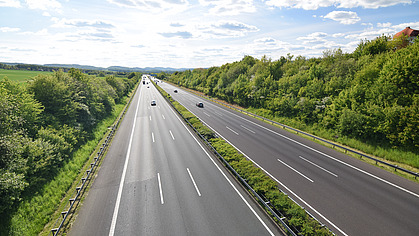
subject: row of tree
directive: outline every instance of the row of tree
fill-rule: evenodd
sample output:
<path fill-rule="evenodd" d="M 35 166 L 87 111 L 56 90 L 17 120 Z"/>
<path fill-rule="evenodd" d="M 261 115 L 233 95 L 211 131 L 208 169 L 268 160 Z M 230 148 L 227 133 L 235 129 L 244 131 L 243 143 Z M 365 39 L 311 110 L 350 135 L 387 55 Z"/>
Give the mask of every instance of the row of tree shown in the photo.
<path fill-rule="evenodd" d="M 76 69 L 70 69 L 67 74 L 61 70 L 51 74 L 39 75 L 29 82 L 22 84 L 5 79 L 0 79 L 0 214 L 13 207 L 25 191 L 30 192 L 52 178 L 57 172 L 64 162 L 69 160 L 74 150 L 86 141 L 97 123 L 109 115 L 116 104 L 134 88 L 139 76 L 129 78 L 118 78 L 114 76 L 107 76 L 105 79 L 87 75 Z"/>
<path fill-rule="evenodd" d="M 70 65 L 61 65 L 59 64 L 45 65 L 27 64 L 13 63 L 0 63 L 0 69 L 11 70 L 39 71 L 55 72 L 61 70 L 65 72 L 69 72 L 70 70 L 75 68 L 86 74 L 95 75 L 99 77 L 103 77 L 111 75 L 118 77 L 132 77 L 136 75 L 136 73 L 128 70 L 127 67 L 125 71 L 123 70 L 108 70 L 105 68 L 101 68 L 92 66 Z"/>
<path fill-rule="evenodd" d="M 419 146 L 419 39 L 407 46 L 386 36 L 382 36 L 370 41 L 366 40 L 361 42 L 353 53 L 344 53 L 339 49 L 325 51 L 321 58 L 308 58 L 301 56 L 295 58 L 289 54 L 275 61 L 262 56 L 260 60 L 247 55 L 240 61 L 206 69 L 197 69 L 174 73 L 170 75 L 162 73 L 157 76 L 161 79 L 166 79 L 177 84 L 200 91 L 204 93 L 244 107 L 251 107 L 263 110 L 267 115 L 291 118 L 307 124 L 314 125 L 330 130 L 338 135 L 343 135 L 374 143 L 386 143 L 395 147 L 405 147 L 417 151 Z"/>

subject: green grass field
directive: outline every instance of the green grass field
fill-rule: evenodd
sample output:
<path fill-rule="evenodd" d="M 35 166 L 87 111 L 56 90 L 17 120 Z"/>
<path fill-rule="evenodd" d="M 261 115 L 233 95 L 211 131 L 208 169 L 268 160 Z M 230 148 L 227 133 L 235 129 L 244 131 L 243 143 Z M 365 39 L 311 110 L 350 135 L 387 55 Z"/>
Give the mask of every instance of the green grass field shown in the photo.
<path fill-rule="evenodd" d="M 2 79 L 6 76 L 9 80 L 21 82 L 26 82 L 39 74 L 49 74 L 54 72 L 33 71 L 15 70 L 8 70 L 0 69 L 0 79 Z"/>

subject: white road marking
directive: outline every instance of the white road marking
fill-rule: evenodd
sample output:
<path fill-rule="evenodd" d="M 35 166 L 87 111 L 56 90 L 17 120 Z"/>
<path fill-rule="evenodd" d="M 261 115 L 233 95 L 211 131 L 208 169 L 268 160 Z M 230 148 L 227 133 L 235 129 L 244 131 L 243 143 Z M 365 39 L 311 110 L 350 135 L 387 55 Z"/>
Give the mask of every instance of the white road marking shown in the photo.
<path fill-rule="evenodd" d="M 238 133 L 232 129 L 227 126 L 225 127 L 232 132 L 237 135 L 239 135 L 239 133 Z"/>
<path fill-rule="evenodd" d="M 160 196 L 161 204 L 164 204 L 164 201 L 162 187 L 161 182 L 160 175 L 161 174 L 157 173 L 159 188 Z"/>
<path fill-rule="evenodd" d="M 119 209 L 122 193 L 123 188 L 127 169 L 128 164 L 130 155 L 133 137 L 136 124 L 136 119 L 140 102 L 141 93 L 142 89 L 140 92 L 134 117 L 130 138 L 123 170 L 120 182 L 116 201 L 112 219 L 109 234 L 109 236 L 113 236 L 114 235 Z"/>
<path fill-rule="evenodd" d="M 212 128 L 209 125 L 202 121 L 203 123 L 211 129 L 219 136 L 225 140 L 236 149 L 241 153 L 249 160 L 251 161 L 274 180 L 286 189 L 288 193 L 292 194 L 294 196 L 298 199 L 309 208 L 336 229 L 344 235 L 347 236 L 347 234 L 319 212 L 300 197 L 290 189 L 284 184 L 281 182 L 256 162 L 239 149 L 235 146 L 230 141 L 226 139 L 220 134 Z"/>
<path fill-rule="evenodd" d="M 162 113 L 162 118 L 165 119 L 165 117 Z"/>
<path fill-rule="evenodd" d="M 195 188 L 198 194 L 198 196 L 201 196 L 201 194 L 193 177 L 188 167 L 187 170 L 192 181 L 194 186 L 195 186 Z"/>
<path fill-rule="evenodd" d="M 171 136 L 174 141 L 175 139 L 170 129 L 169 131 Z"/>
<path fill-rule="evenodd" d="M 330 171 L 312 162 L 301 156 L 298 157 L 305 161 L 313 165 L 326 172 L 334 176 L 334 177 L 338 177 L 339 176 Z"/>
<path fill-rule="evenodd" d="M 255 134 L 255 131 L 252 130 L 242 125 L 240 126 L 245 129 L 254 134 Z"/>
<path fill-rule="evenodd" d="M 152 119 L 150 115 L 149 118 L 150 122 Z"/>
<path fill-rule="evenodd" d="M 219 116 L 224 116 L 222 114 L 216 111 L 213 112 Z"/>
<path fill-rule="evenodd" d="M 265 228 L 269 233 L 270 235 L 274 236 L 274 234 L 273 233 L 262 219 L 256 212 L 243 196 L 230 180 L 228 178 L 224 172 L 221 169 L 216 162 L 212 159 L 210 155 L 202 145 L 191 132 L 186 126 L 180 119 L 173 109 L 171 109 L 172 111 L 180 122 L 189 133 L 196 142 L 206 154 L 207 156 L 221 173 L 230 185 L 236 192 L 248 207 L 257 218 L 259 221 Z"/>
<path fill-rule="evenodd" d="M 330 159 L 340 163 L 348 167 L 358 171 L 375 179 L 385 183 L 398 189 L 414 196 L 418 198 L 419 198 L 419 194 L 416 193 L 397 185 L 391 182 L 381 178 L 377 176 L 359 168 L 354 166 L 329 155 L 311 147 L 301 143 L 284 135 L 278 133 L 270 129 L 256 123 L 247 119 L 237 115 L 229 111 L 225 110 L 224 111 L 229 113 L 240 118 L 249 122 L 259 127 L 277 135 L 297 144 L 324 156 Z"/>
<path fill-rule="evenodd" d="M 308 180 L 313 183 L 314 181 L 309 178 L 294 168 L 284 162 L 279 159 L 277 159 L 280 163 L 281 161 L 281 163 L 289 168 L 300 175 Z"/>
<path fill-rule="evenodd" d="M 209 117 L 211 117 L 210 114 L 209 114 L 205 112 L 202 112 Z"/>
<path fill-rule="evenodd" d="M 155 140 L 154 137 L 154 133 L 152 131 L 151 135 L 152 133 L 152 141 L 154 144 Z"/>

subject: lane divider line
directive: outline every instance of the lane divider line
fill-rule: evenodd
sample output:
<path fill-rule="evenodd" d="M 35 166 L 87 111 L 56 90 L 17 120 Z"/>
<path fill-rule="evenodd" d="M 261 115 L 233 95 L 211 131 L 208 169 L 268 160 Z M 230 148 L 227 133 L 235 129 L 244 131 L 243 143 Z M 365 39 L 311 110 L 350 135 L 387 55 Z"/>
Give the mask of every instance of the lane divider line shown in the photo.
<path fill-rule="evenodd" d="M 301 156 L 299 156 L 299 158 L 311 164 L 324 171 L 332 175 L 337 178 L 339 176 L 330 171 L 316 164 L 311 161 L 310 161 L 305 158 Z"/>
<path fill-rule="evenodd" d="M 164 202 L 162 187 L 161 182 L 160 175 L 161 174 L 157 173 L 159 187 L 160 197 L 161 203 L 163 206 Z"/>
<path fill-rule="evenodd" d="M 268 232 L 271 236 L 275 236 L 275 235 L 266 224 L 253 208 L 244 197 L 240 192 L 234 185 L 227 176 L 218 165 L 211 157 L 210 155 L 202 145 L 196 138 L 179 117 L 171 107 L 170 107 L 172 111 L 180 122 L 189 133 L 196 142 L 201 148 L 210 160 L 216 167 L 224 177 L 230 185 L 240 197 L 255 216 Z"/>
<path fill-rule="evenodd" d="M 186 168 L 189 175 L 198 194 L 198 196 L 201 196 L 201 194 L 193 177 L 189 169 L 190 168 Z"/>
<path fill-rule="evenodd" d="M 335 225 L 334 223 L 324 216 L 322 214 L 309 204 L 303 199 L 295 193 L 293 191 L 280 181 L 277 178 L 267 171 L 260 165 L 243 152 L 232 143 L 228 140 L 224 138 L 221 134 L 216 131 L 210 126 L 204 122 L 202 120 L 202 122 L 212 130 L 219 136 L 223 138 L 227 142 L 231 145 L 241 153 L 249 160 L 251 161 L 258 167 L 268 175 L 282 186 L 288 191 L 288 194 L 291 194 L 301 201 L 304 204 L 314 212 L 322 218 L 345 236 L 348 236 L 345 232 Z"/>
<path fill-rule="evenodd" d="M 314 181 L 309 178 L 294 168 L 284 162 L 279 159 L 277 159 L 277 160 L 287 167 L 300 175 L 308 180 L 313 183 Z"/>
<path fill-rule="evenodd" d="M 241 127 L 254 134 L 256 133 L 256 132 L 242 125 L 241 126 Z"/>
<path fill-rule="evenodd" d="M 173 135 L 171 130 L 169 130 L 171 136 L 174 141 L 175 139 Z"/>
<path fill-rule="evenodd" d="M 123 188 L 125 180 L 128 164 L 130 156 L 131 149 L 134 132 L 135 129 L 137 116 L 140 102 L 141 92 L 142 90 L 140 89 L 137 105 L 134 117 L 131 133 L 126 156 L 122 174 L 120 182 L 116 201 L 112 219 L 110 228 L 109 232 L 109 236 L 113 236 L 114 235 L 119 209 L 122 193 Z"/>
<path fill-rule="evenodd" d="M 238 133 L 232 129 L 227 126 L 225 127 L 232 132 L 237 135 L 239 135 L 239 133 Z"/>
<path fill-rule="evenodd" d="M 268 128 L 258 124 L 245 118 L 235 114 L 227 110 L 224 109 L 222 110 L 233 115 L 248 122 L 279 136 L 290 141 L 295 143 L 312 151 L 324 156 L 341 164 L 360 172 L 373 178 L 377 180 L 387 184 L 398 189 L 416 197 L 419 198 L 419 194 L 404 188 L 387 180 L 384 179 L 357 167 L 345 162 L 334 157 L 309 146 L 299 142 L 293 139 L 279 133 Z"/>

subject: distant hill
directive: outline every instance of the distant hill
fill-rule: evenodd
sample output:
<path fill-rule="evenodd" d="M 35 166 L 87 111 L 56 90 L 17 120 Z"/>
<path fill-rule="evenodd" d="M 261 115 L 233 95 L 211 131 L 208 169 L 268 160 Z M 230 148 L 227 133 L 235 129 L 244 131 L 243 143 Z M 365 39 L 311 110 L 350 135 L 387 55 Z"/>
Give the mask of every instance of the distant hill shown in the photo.
<path fill-rule="evenodd" d="M 46 64 L 42 65 L 38 65 L 41 66 L 57 68 L 74 68 L 84 70 L 110 71 L 111 72 L 136 72 L 151 73 L 166 72 L 170 73 L 178 71 L 183 71 L 191 69 L 191 70 L 194 68 L 181 68 L 159 67 L 149 67 L 143 68 L 135 67 L 133 68 L 129 67 L 115 66 L 111 66 L 106 68 L 87 65 L 71 64 Z M 0 64 L 11 65 L 9 66 L 24 65 L 37 65 L 35 64 L 13 63 L 4 62 L 0 62 Z"/>

